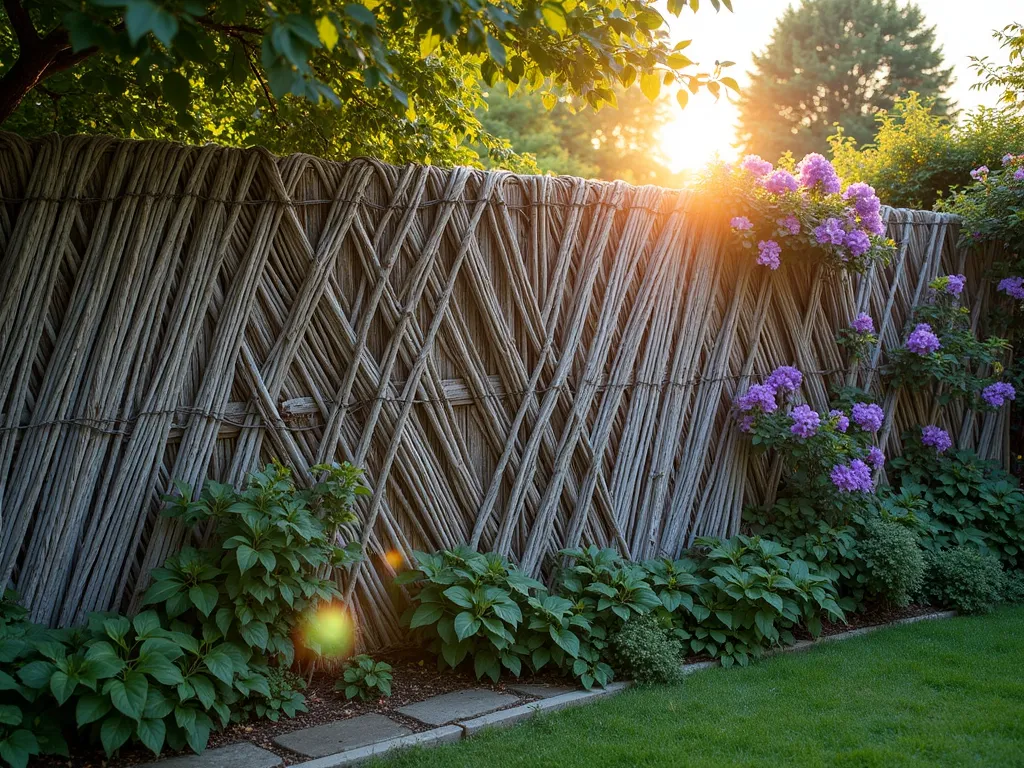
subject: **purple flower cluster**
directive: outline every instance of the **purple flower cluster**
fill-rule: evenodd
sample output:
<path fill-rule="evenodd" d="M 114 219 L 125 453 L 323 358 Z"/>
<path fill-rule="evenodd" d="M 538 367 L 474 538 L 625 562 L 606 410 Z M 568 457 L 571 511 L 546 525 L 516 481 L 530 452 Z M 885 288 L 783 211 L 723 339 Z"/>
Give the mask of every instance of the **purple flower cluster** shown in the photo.
<path fill-rule="evenodd" d="M 849 186 L 842 196 L 847 200 L 853 200 L 856 212 L 860 218 L 863 227 L 869 234 L 882 235 L 885 229 L 880 213 L 881 203 L 873 188 L 867 184 L 858 182 Z"/>
<path fill-rule="evenodd" d="M 780 265 L 781 246 L 775 240 L 763 240 L 758 243 L 759 254 L 756 260 L 757 264 L 766 266 L 773 270 L 777 270 Z"/>
<path fill-rule="evenodd" d="M 859 334 L 870 334 L 874 332 L 873 320 L 867 313 L 859 313 L 850 326 L 852 330 Z"/>
<path fill-rule="evenodd" d="M 1016 393 L 1014 388 L 1009 382 L 996 382 L 989 385 L 982 390 L 981 397 L 988 405 L 994 408 L 1001 407 L 1008 400 L 1015 400 Z"/>
<path fill-rule="evenodd" d="M 952 446 L 952 441 L 948 433 L 944 430 L 934 425 L 929 425 L 922 428 L 921 440 L 923 444 L 934 448 L 937 453 L 942 453 Z"/>
<path fill-rule="evenodd" d="M 840 433 L 846 433 L 850 424 L 850 420 L 844 411 L 836 409 L 830 411 L 829 416 L 836 420 L 835 427 Z"/>
<path fill-rule="evenodd" d="M 847 465 L 835 465 L 831 471 L 830 476 L 831 481 L 836 488 L 845 492 L 862 492 L 869 493 L 873 491 L 874 487 L 871 475 L 871 470 L 865 462 L 859 459 L 854 459 Z"/>
<path fill-rule="evenodd" d="M 777 391 L 786 392 L 791 392 L 797 390 L 802 384 L 803 377 L 801 372 L 796 368 L 792 366 L 780 366 L 773 371 L 766 379 L 765 384 Z"/>
<path fill-rule="evenodd" d="M 742 216 L 732 217 L 730 221 L 730 226 L 734 229 L 740 231 L 749 230 L 753 228 L 753 225 L 749 218 Z"/>
<path fill-rule="evenodd" d="M 876 470 L 880 469 L 884 465 L 885 459 L 884 453 L 877 446 L 873 446 L 869 449 L 865 459 L 866 463 Z"/>
<path fill-rule="evenodd" d="M 801 438 L 809 438 L 815 434 L 820 424 L 820 417 L 818 413 L 812 409 L 809 405 L 802 404 L 793 408 L 791 415 L 793 423 L 790 429 L 791 433 Z"/>
<path fill-rule="evenodd" d="M 933 332 L 930 325 L 926 323 L 919 323 L 908 337 L 905 346 L 910 351 L 921 356 L 926 356 L 938 350 L 941 346 L 940 340 Z"/>
<path fill-rule="evenodd" d="M 1005 278 L 999 282 L 997 289 L 1018 300 L 1024 300 L 1024 277 L 1016 276 Z"/>
<path fill-rule="evenodd" d="M 977 167 L 970 172 L 971 177 L 976 180 L 984 180 L 987 176 L 989 172 L 989 168 L 984 165 Z"/>
<path fill-rule="evenodd" d="M 762 183 L 766 190 L 774 194 L 781 194 L 787 192 L 794 192 L 799 188 L 799 184 L 796 178 L 789 172 L 783 169 L 777 169 L 762 179 Z"/>
<path fill-rule="evenodd" d="M 796 216 L 790 215 L 781 219 L 777 222 L 780 227 L 793 235 L 799 234 L 801 230 L 801 224 L 799 220 Z"/>
<path fill-rule="evenodd" d="M 771 162 L 764 160 L 758 155 L 751 154 L 744 157 L 740 163 L 740 167 L 745 171 L 749 172 L 758 177 L 764 176 L 773 170 L 773 166 Z"/>
<path fill-rule="evenodd" d="M 963 292 L 966 282 L 966 277 L 961 274 L 956 274 L 954 275 L 948 275 L 945 287 L 944 289 L 947 294 L 954 296 L 958 296 Z"/>
<path fill-rule="evenodd" d="M 1013 174 L 1013 179 L 1017 181 L 1024 180 L 1024 167 L 1016 169 Z"/>
<path fill-rule="evenodd" d="M 863 403 L 859 402 L 854 404 L 851 413 L 853 421 L 863 430 L 874 433 L 880 429 L 884 420 L 884 413 L 881 407 L 873 403 Z"/>
<path fill-rule="evenodd" d="M 1003 166 L 1009 165 L 1016 157 L 1012 154 L 1008 153 L 1002 157 L 1002 162 Z"/>
<path fill-rule="evenodd" d="M 854 258 L 858 257 L 870 250 L 871 244 L 869 236 L 863 231 L 855 229 L 846 234 L 844 243 L 851 253 Z"/>
<path fill-rule="evenodd" d="M 773 386 L 754 384 L 749 387 L 745 393 L 736 400 L 737 408 L 743 412 L 749 412 L 756 408 L 765 413 L 771 413 L 777 410 L 776 392 Z"/>
<path fill-rule="evenodd" d="M 813 230 L 815 237 L 820 244 L 825 244 L 842 245 L 845 241 L 846 237 L 846 233 L 841 220 L 833 217 L 827 219 Z"/>
<path fill-rule="evenodd" d="M 841 189 L 841 182 L 832 164 L 824 157 L 817 153 L 810 153 L 804 157 L 797 168 L 800 178 L 800 185 L 809 190 L 819 185 L 825 194 L 838 194 Z"/>

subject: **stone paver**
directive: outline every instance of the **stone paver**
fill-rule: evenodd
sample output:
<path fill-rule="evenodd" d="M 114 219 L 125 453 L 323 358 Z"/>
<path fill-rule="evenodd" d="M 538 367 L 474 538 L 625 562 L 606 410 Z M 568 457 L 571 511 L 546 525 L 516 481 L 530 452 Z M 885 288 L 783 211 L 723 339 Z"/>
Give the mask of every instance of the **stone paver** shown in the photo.
<path fill-rule="evenodd" d="M 200 755 L 182 755 L 157 762 L 144 764 L 146 768 L 277 768 L 284 765 L 282 758 L 275 754 L 248 742 L 244 742 L 219 748 L 206 750 Z"/>
<path fill-rule="evenodd" d="M 513 684 L 506 686 L 512 691 L 526 695 L 542 699 L 557 696 L 576 691 L 578 689 L 570 687 L 547 684 Z"/>
<path fill-rule="evenodd" d="M 392 751 L 417 747 L 427 747 L 460 741 L 464 731 L 458 726 L 446 726 L 385 741 L 294 765 L 291 768 L 345 768 L 363 763 Z"/>
<path fill-rule="evenodd" d="M 349 750 L 412 734 L 412 730 L 378 714 L 368 714 L 357 717 L 346 719 L 283 734 L 274 739 L 275 743 L 294 752 L 311 757 L 322 757 Z"/>
<path fill-rule="evenodd" d="M 429 725 L 439 726 L 457 720 L 475 717 L 514 704 L 519 701 L 518 697 L 485 689 L 471 689 L 441 695 L 398 709 L 397 712 Z"/>

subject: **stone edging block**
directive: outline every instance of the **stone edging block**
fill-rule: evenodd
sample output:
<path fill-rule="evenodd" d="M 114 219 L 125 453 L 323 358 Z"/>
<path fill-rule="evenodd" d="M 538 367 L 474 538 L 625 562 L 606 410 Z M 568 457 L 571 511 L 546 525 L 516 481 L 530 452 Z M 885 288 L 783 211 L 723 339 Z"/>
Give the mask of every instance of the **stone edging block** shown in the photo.
<path fill-rule="evenodd" d="M 629 686 L 628 682 L 611 683 L 607 688 L 588 691 L 574 691 L 512 708 L 457 722 L 467 737 L 487 728 L 498 728 L 509 727 L 539 713 L 552 712 L 590 703 L 596 699 L 613 695 L 622 692 Z"/>
<path fill-rule="evenodd" d="M 445 726 L 426 731 L 383 741 L 378 743 L 296 764 L 290 768 L 343 768 L 365 762 L 372 758 L 394 750 L 420 746 L 424 747 L 456 742 L 462 739 L 463 731 L 459 726 Z"/>

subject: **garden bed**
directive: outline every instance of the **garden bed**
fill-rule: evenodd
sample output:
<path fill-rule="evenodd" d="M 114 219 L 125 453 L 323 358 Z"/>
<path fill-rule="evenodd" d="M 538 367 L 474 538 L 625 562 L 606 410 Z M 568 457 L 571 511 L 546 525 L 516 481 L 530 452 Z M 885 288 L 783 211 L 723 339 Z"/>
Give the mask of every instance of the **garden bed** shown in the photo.
<path fill-rule="evenodd" d="M 509 693 L 508 684 L 542 684 L 572 686 L 572 681 L 553 673 L 504 678 L 495 685 L 487 679 L 477 681 L 472 675 L 460 670 L 438 670 L 435 660 L 413 648 L 382 653 L 378 658 L 391 664 L 393 668 L 392 696 L 365 701 L 345 699 L 343 693 L 334 690 L 336 675 L 332 673 L 316 673 L 305 691 L 308 711 L 293 718 L 282 717 L 279 721 L 257 720 L 232 725 L 211 735 L 208 750 L 240 742 L 249 742 L 280 756 L 287 766 L 310 759 L 277 745 L 273 740 L 280 735 L 322 724 L 344 720 L 372 713 L 381 714 L 417 733 L 431 728 L 396 711 L 404 706 L 443 694 L 466 689 L 484 689 Z M 107 758 L 101 748 L 94 747 L 72 753 L 71 759 L 53 756 L 35 760 L 29 765 L 35 768 L 123 768 L 157 760 L 146 748 L 137 745 L 124 749 L 113 759 Z M 821 637 L 835 636 L 852 630 L 883 626 L 902 620 L 933 614 L 935 610 L 927 606 L 913 605 L 901 609 L 872 606 L 862 613 L 852 615 L 848 624 L 824 622 Z M 517 691 L 518 701 L 509 706 L 519 706 L 533 702 L 537 698 Z M 707 655 L 696 655 L 685 658 L 685 664 L 712 661 Z M 801 641 L 813 639 L 802 629 L 794 634 Z M 191 752 L 176 753 L 165 750 L 160 759 Z"/>

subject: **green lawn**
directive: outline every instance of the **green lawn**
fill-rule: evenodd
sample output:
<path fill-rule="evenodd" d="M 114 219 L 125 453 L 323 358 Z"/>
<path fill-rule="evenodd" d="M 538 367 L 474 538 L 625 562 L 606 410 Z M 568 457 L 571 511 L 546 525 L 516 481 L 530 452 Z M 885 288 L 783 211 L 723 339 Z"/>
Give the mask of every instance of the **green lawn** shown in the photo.
<path fill-rule="evenodd" d="M 678 686 L 632 690 L 602 703 L 542 717 L 507 731 L 492 731 L 458 744 L 431 750 L 412 750 L 375 765 L 408 768 L 539 766 L 593 768 L 636 766 L 751 766 L 976 766 L 995 767 L 1024 766 L 1024 608 L 1017 607 L 986 616 L 919 623 L 760 662 L 748 669 L 715 669 L 697 673 Z"/>

